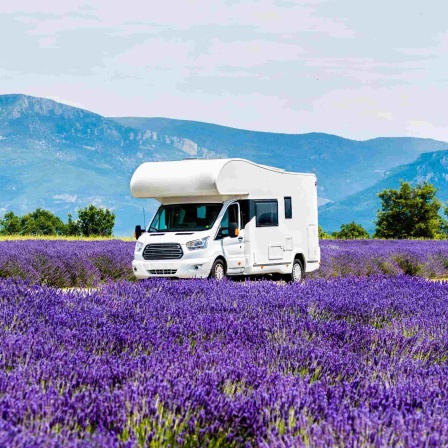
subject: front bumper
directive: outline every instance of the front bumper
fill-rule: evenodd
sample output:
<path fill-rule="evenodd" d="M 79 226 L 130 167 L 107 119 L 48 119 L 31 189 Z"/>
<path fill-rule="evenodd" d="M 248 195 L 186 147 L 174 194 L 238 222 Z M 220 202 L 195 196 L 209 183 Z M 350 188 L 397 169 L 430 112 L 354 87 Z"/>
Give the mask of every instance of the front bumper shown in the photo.
<path fill-rule="evenodd" d="M 213 260 L 202 258 L 197 259 L 174 260 L 162 261 L 132 260 L 132 266 L 135 277 L 141 279 L 157 277 L 186 278 L 205 278 L 209 276 Z"/>

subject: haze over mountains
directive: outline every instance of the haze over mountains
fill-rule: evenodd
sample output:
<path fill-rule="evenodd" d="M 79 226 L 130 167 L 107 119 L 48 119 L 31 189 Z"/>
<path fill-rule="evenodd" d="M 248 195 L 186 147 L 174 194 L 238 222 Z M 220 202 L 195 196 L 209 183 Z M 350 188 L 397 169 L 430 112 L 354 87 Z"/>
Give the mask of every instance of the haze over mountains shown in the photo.
<path fill-rule="evenodd" d="M 436 197 L 443 202 L 448 202 L 448 150 L 439 151 L 421 154 L 414 162 L 396 167 L 386 172 L 383 178 L 371 186 L 359 192 L 349 196 L 335 203 L 329 203 L 322 206 L 319 210 L 319 222 L 324 228 L 333 229 L 334 224 L 342 221 L 347 222 L 355 221 L 362 224 L 369 233 L 373 233 L 375 226 L 373 221 L 376 217 L 376 211 L 382 207 L 377 194 L 385 189 L 399 188 L 400 180 L 409 181 L 414 185 L 426 181 L 434 185 L 438 190 Z"/>
<path fill-rule="evenodd" d="M 384 188 L 398 188 L 400 179 L 414 182 L 428 180 L 439 188 L 438 198 L 448 200 L 448 143 L 428 139 L 406 138 L 380 138 L 364 141 L 354 141 L 331 135 L 318 133 L 291 135 L 240 130 L 206 123 L 160 118 L 107 118 L 91 112 L 52 101 L 18 94 L 0 96 L 0 215 L 9 210 L 22 214 L 40 207 L 50 209 L 66 221 L 68 213 L 92 203 L 113 209 L 117 216 L 114 234 L 119 235 L 132 235 L 134 225 L 143 221 L 142 207 L 146 212 L 146 224 L 155 207 L 155 201 L 133 199 L 129 191 L 129 182 L 134 169 L 144 161 L 181 159 L 187 157 L 239 157 L 293 171 L 317 173 L 320 202 L 324 204 L 319 211 L 320 224 L 328 231 L 338 230 L 341 224 L 354 220 L 372 231 L 379 203 L 375 195 Z"/>

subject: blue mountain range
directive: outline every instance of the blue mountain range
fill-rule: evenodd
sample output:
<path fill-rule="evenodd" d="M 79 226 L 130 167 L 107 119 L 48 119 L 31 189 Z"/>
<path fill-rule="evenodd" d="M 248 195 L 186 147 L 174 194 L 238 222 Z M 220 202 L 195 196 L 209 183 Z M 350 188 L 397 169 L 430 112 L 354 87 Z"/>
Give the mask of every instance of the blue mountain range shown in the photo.
<path fill-rule="evenodd" d="M 110 118 L 50 100 L 18 94 L 0 96 L 0 215 L 11 210 L 18 214 L 26 213 L 39 207 L 49 209 L 66 221 L 67 213 L 76 214 L 76 209 L 85 207 L 90 203 L 112 209 L 117 217 L 114 231 L 115 235 L 131 235 L 135 224 L 147 223 L 156 206 L 154 200 L 138 200 L 130 197 L 129 182 L 135 168 L 144 161 L 177 160 L 189 157 L 241 157 L 260 163 L 300 172 L 313 172 L 317 173 L 320 205 L 319 216 L 321 224 L 326 231 L 338 230 L 341 224 L 354 220 L 372 231 L 374 227 L 373 222 L 379 205 L 376 194 L 384 188 L 398 188 L 400 178 L 414 183 L 426 180 L 437 185 L 442 200 L 446 195 L 448 143 L 429 139 L 407 138 L 380 138 L 364 141 L 355 141 L 328 134 L 314 133 L 296 135 L 248 131 L 199 122 L 158 118 Z"/>

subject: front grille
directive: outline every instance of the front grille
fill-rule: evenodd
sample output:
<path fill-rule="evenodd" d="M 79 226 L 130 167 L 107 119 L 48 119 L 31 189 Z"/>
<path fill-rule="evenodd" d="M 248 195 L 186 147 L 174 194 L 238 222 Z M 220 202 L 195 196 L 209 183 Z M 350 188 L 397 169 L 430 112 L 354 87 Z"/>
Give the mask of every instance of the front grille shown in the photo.
<path fill-rule="evenodd" d="M 173 243 L 161 243 L 159 244 L 149 244 L 145 247 L 142 255 L 145 260 L 159 260 L 174 259 L 178 259 L 182 258 L 183 254 L 182 248 L 179 244 Z"/>
<path fill-rule="evenodd" d="M 153 269 L 148 271 L 150 274 L 157 275 L 172 275 L 176 274 L 177 270 L 178 269 Z"/>

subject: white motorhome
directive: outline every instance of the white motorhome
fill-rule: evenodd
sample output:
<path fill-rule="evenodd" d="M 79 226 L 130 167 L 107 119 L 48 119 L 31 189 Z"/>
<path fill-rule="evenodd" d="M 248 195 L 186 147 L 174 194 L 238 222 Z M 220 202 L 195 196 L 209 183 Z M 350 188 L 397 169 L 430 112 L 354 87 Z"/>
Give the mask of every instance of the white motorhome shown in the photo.
<path fill-rule="evenodd" d="M 283 170 L 253 163 L 243 159 L 187 159 L 182 161 L 148 162 L 139 166 L 133 175 L 130 185 L 133 196 L 140 198 L 156 198 L 161 204 L 146 230 L 142 232 L 140 226 L 136 226 L 136 245 L 132 265 L 135 276 L 139 279 L 154 277 L 173 277 L 177 278 L 208 277 L 220 279 L 226 276 L 240 276 L 262 274 L 279 274 L 287 280 L 302 281 L 304 274 L 318 269 L 320 264 L 320 251 L 318 235 L 317 186 L 316 175 L 287 172 Z"/>

